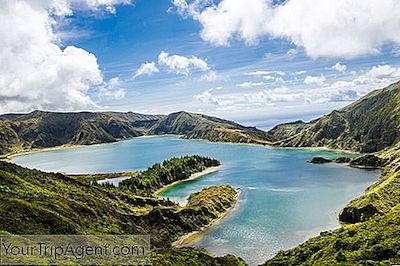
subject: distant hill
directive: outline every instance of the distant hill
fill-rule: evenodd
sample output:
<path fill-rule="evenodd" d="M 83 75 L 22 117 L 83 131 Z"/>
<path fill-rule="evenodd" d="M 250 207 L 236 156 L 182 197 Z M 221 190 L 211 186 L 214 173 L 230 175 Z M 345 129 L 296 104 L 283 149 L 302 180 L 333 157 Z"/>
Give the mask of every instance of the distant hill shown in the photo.
<path fill-rule="evenodd" d="M 246 127 L 233 122 L 209 116 L 184 112 L 179 112 L 168 115 L 146 115 L 129 112 L 125 113 L 111 112 L 92 112 L 64 113 L 36 111 L 28 114 L 8 114 L 0 116 L 0 155 L 27 150 L 65 145 L 85 145 L 114 142 L 124 139 L 145 135 L 176 134 L 188 139 L 205 139 L 210 141 L 269 144 L 274 140 L 265 132 L 252 127 Z"/>
<path fill-rule="evenodd" d="M 185 112 L 176 112 L 178 113 L 173 113 L 163 118 L 150 129 L 150 134 L 177 134 L 184 135 L 183 138 L 190 139 L 203 139 L 215 142 L 251 143 L 258 144 L 270 144 L 275 140 L 265 132 L 254 127 L 246 127 L 231 121 L 226 120 L 201 114 L 197 114 Z"/>
<path fill-rule="evenodd" d="M 381 150 L 394 144 L 400 141 L 400 81 L 383 89 L 379 89 L 372 92 L 346 107 L 340 110 L 334 111 L 320 118 L 307 123 L 300 121 L 279 125 L 268 132 L 272 137 L 278 140 L 277 145 L 285 147 L 289 146 L 300 147 L 318 147 L 323 146 L 331 148 L 351 150 L 361 152 L 373 152 Z"/>

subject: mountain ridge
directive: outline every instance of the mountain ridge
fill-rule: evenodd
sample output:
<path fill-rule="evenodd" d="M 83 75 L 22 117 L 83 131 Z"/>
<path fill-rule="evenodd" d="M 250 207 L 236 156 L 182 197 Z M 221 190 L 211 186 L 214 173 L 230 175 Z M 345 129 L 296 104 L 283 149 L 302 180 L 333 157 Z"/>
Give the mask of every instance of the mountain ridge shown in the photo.
<path fill-rule="evenodd" d="M 276 145 L 282 147 L 326 147 L 330 148 L 348 150 L 365 153 L 376 152 L 396 144 L 400 139 L 400 82 L 396 82 L 382 89 L 375 90 L 351 104 L 339 110 L 335 110 L 328 114 L 307 123 L 300 121 L 278 125 L 268 132 L 273 138 L 277 139 Z"/>
<path fill-rule="evenodd" d="M 50 112 L 37 110 L 27 114 L 8 114 L 0 115 L 0 155 L 37 149 L 68 145 L 85 145 L 115 142 L 124 139 L 147 135 L 177 134 L 187 139 L 203 139 L 215 142 L 255 143 L 266 145 L 275 141 L 269 134 L 256 128 L 243 126 L 235 122 L 201 114 L 191 113 L 182 111 L 164 115 L 148 115 L 130 112 Z"/>

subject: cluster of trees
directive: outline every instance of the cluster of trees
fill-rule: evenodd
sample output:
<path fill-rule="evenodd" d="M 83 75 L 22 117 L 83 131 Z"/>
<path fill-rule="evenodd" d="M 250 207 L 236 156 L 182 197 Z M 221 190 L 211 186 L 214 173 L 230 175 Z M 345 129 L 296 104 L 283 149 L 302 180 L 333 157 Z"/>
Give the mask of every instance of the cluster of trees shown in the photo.
<path fill-rule="evenodd" d="M 124 181 L 119 185 L 122 189 L 126 188 L 134 192 L 134 194 L 144 196 L 151 196 L 156 190 L 161 188 L 164 186 L 180 180 L 188 179 L 193 174 L 205 170 L 206 168 L 220 165 L 219 161 L 212 158 L 194 155 L 192 156 L 174 157 L 161 163 L 157 163 L 150 167 L 133 178 Z"/>

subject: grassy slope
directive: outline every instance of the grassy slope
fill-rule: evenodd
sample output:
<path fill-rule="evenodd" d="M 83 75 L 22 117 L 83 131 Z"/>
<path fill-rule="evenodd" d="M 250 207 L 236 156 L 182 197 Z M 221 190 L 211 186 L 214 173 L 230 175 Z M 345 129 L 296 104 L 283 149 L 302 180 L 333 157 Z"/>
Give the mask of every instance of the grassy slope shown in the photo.
<path fill-rule="evenodd" d="M 398 138 L 400 120 L 398 116 L 400 105 L 399 97 L 400 93 L 398 83 L 384 89 L 375 91 L 351 105 L 343 109 L 342 112 L 353 112 L 346 116 L 360 119 L 351 122 L 359 128 L 347 127 L 347 131 L 343 132 L 343 137 L 338 138 L 339 144 L 350 149 L 356 147 L 373 147 L 372 150 L 384 149 L 374 154 L 386 161 L 381 178 L 374 184 L 367 189 L 364 195 L 353 200 L 343 209 L 339 216 L 340 220 L 349 223 L 334 231 L 322 233 L 321 236 L 310 239 L 303 244 L 293 249 L 279 252 L 275 257 L 266 262 L 266 265 L 376 265 L 380 264 L 384 265 L 400 263 L 400 154 L 400 142 L 395 142 Z M 361 142 L 356 143 L 354 137 L 364 131 L 365 135 L 360 136 Z M 298 135 L 294 138 L 298 140 L 310 136 L 310 132 L 306 132 L 304 136 Z M 327 142 L 316 142 L 314 146 L 325 146 Z M 349 142 L 343 142 L 346 138 Z"/>
<path fill-rule="evenodd" d="M 100 113 L 80 112 L 82 113 L 59 113 L 36 111 L 28 114 L 14 115 L 4 115 L 0 116 L 0 153 L 4 154 L 39 148 L 53 147 L 63 145 L 86 145 L 100 143 L 114 142 L 122 138 L 129 138 L 139 136 L 145 134 L 146 128 L 151 126 L 163 116 L 154 116 L 131 113 L 114 113 L 110 112 Z"/>
<path fill-rule="evenodd" d="M 184 112 L 176 112 L 178 113 L 173 113 L 162 119 L 150 129 L 151 134 L 163 134 L 167 133 L 172 134 L 180 134 L 184 135 L 183 138 L 190 139 L 203 139 L 215 142 L 249 143 L 261 144 L 265 145 L 271 143 L 275 140 L 265 132 L 254 127 L 245 127 L 234 122 L 204 115 Z"/>
<path fill-rule="evenodd" d="M 235 257 L 215 258 L 206 252 L 192 249 L 175 250 L 170 248 L 170 244 L 180 236 L 205 226 L 220 216 L 235 202 L 236 190 L 228 186 L 215 186 L 191 196 L 198 199 L 189 202 L 187 206 L 181 207 L 171 202 L 148 197 L 135 196 L 131 191 L 125 191 L 109 186 L 91 185 L 60 174 L 52 174 L 24 168 L 5 162 L 0 162 L 0 231 L 4 233 L 27 234 L 150 234 L 152 238 L 153 255 L 157 265 L 170 265 L 169 261 L 183 262 L 175 265 L 185 265 L 184 261 L 201 256 L 203 262 L 209 265 L 222 265 L 225 260 L 231 265 L 239 265 L 243 262 Z"/>
<path fill-rule="evenodd" d="M 233 122 L 209 116 L 184 112 L 179 112 L 168 115 L 145 115 L 130 112 L 126 113 L 108 112 L 93 113 L 89 112 L 73 113 L 59 113 L 36 111 L 28 114 L 9 114 L 0 116 L 0 155 L 43 148 L 54 147 L 64 145 L 86 145 L 113 142 L 123 139 L 146 135 L 173 134 L 182 135 L 186 138 L 193 138 L 204 139 L 212 141 L 267 144 L 274 140 L 265 132 L 252 127 L 245 127 Z"/>
<path fill-rule="evenodd" d="M 296 123 L 279 125 L 268 132 L 274 137 L 280 140 L 276 145 L 283 146 L 312 147 L 319 147 L 323 146 L 331 148 L 345 149 L 362 152 L 376 152 L 397 143 L 400 139 L 400 83 L 396 83 L 386 88 L 374 91 L 363 97 L 354 103 L 338 111 L 333 112 L 309 123 Z"/>
<path fill-rule="evenodd" d="M 396 206 L 387 213 L 384 218 L 381 216 L 376 216 L 368 221 L 350 226 L 338 229 L 332 232 L 324 232 L 321 236 L 313 238 L 293 249 L 286 251 L 281 251 L 273 258 L 265 263 L 265 265 L 391 265 L 400 263 L 400 206 Z"/>

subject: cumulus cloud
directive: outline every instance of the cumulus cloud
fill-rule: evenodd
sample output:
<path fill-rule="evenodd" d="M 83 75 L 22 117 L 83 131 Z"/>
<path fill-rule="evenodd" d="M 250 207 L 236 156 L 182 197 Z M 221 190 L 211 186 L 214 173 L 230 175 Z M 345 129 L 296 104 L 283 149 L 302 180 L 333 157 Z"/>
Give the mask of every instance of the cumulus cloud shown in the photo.
<path fill-rule="evenodd" d="M 339 62 L 337 62 L 333 67 L 332 65 L 332 69 L 333 69 L 339 72 L 345 72 L 347 70 L 347 66 L 342 64 Z"/>
<path fill-rule="evenodd" d="M 149 62 L 141 65 L 137 70 L 133 78 L 135 78 L 144 75 L 151 75 L 151 74 L 159 72 L 159 70 L 157 67 L 155 62 Z"/>
<path fill-rule="evenodd" d="M 319 86 L 323 85 L 326 80 L 325 76 L 322 74 L 319 76 L 308 76 L 304 79 L 304 83 L 308 85 L 312 84 L 319 85 Z"/>
<path fill-rule="evenodd" d="M 205 60 L 193 55 L 189 57 L 181 55 L 175 54 L 172 55 L 164 51 L 161 51 L 158 56 L 157 62 L 148 62 L 141 65 L 137 70 L 133 76 L 133 79 L 142 75 L 150 75 L 154 73 L 160 72 L 162 70 L 179 75 L 189 76 L 190 75 L 197 72 L 202 72 L 203 74 L 200 78 L 201 80 L 210 81 L 215 81 L 221 78 L 216 71 L 212 70 L 208 63 Z"/>
<path fill-rule="evenodd" d="M 202 71 L 204 72 L 210 69 L 207 62 L 195 56 L 187 57 L 179 55 L 171 55 L 166 52 L 162 51 L 158 57 L 158 64 L 167 68 L 171 72 L 178 74 L 189 75 L 193 71 Z"/>
<path fill-rule="evenodd" d="M 303 48 L 310 57 L 339 57 L 350 58 L 367 54 L 376 54 L 383 45 L 392 43 L 400 44 L 400 36 L 398 32 L 400 25 L 400 2 L 396 0 L 356 0 L 352 1 L 342 0 L 323 0 L 319 1 L 309 0 L 289 0 L 277 5 L 271 0 L 249 0 L 245 1 L 229 0 L 223 0 L 216 4 L 211 1 L 187 0 L 175 0 L 173 2 L 179 14 L 187 17 L 191 17 L 201 24 L 201 38 L 215 45 L 226 46 L 234 39 L 240 39 L 249 44 L 256 44 L 264 37 L 281 38 L 286 39 L 297 46 Z"/>
<path fill-rule="evenodd" d="M 90 90 L 103 86 L 107 87 L 107 82 L 104 80 L 95 55 L 74 46 L 69 46 L 63 49 L 59 47 L 60 38 L 54 30 L 57 20 L 73 14 L 73 8 L 88 8 L 94 10 L 104 9 L 112 11 L 114 4 L 126 3 L 130 1 L 106 0 L 34 0 L 30 1 L 24 0 L 17 1 L 5 0 L 0 7 L 0 16 L 3 20 L 0 24 L 0 112 L 19 111 L 26 111 L 34 109 L 70 110 L 96 106 L 96 104 L 90 96 Z"/>
<path fill-rule="evenodd" d="M 210 91 L 204 91 L 203 93 L 194 95 L 193 97 L 194 99 L 204 103 L 213 104 L 219 104 L 218 100 L 212 95 Z"/>
<path fill-rule="evenodd" d="M 112 78 L 107 82 L 106 82 L 101 86 L 98 89 L 98 96 L 103 99 L 120 99 L 124 97 L 125 97 L 126 91 L 122 86 L 122 83 L 118 77 L 114 77 L 116 78 Z"/>

